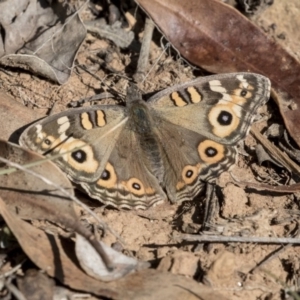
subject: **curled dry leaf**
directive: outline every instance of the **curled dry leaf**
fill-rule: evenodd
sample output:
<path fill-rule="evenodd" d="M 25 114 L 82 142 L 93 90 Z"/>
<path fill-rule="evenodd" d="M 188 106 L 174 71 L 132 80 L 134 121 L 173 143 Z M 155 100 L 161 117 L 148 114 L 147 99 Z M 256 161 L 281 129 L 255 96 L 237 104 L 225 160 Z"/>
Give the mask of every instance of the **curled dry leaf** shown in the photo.
<path fill-rule="evenodd" d="M 285 123 L 291 135 L 300 147 L 300 75 L 300 65 L 298 61 L 272 39 L 268 38 L 260 29 L 232 7 L 218 0 L 194 0 L 190 1 L 170 0 L 156 0 L 152 1 L 142 0 L 135 0 L 153 20 L 166 37 L 179 52 L 184 57 L 194 64 L 214 73 L 222 73 L 248 71 L 262 74 L 270 78 L 275 91 L 273 95 L 279 107 Z"/>
<path fill-rule="evenodd" d="M 86 35 L 86 30 L 77 13 L 70 12 L 68 6 L 58 2 L 46 1 L 18 0 L 0 1 L 0 23 L 2 31 L 2 39 L 0 39 L 0 63 L 5 66 L 20 67 L 29 70 L 38 75 L 41 75 L 61 84 L 66 82 L 70 75 L 74 59 L 78 50 Z"/>
<path fill-rule="evenodd" d="M 81 266 L 85 271 L 86 273 L 95 278 L 99 279 L 103 281 L 112 281 L 121 278 L 131 272 L 137 269 L 149 267 L 148 263 L 143 263 L 139 262 L 134 258 L 129 257 L 115 250 L 103 243 L 104 242 L 99 241 L 103 249 L 114 265 L 114 271 L 108 271 L 102 259 L 88 241 L 81 235 L 77 234 L 76 237 L 76 245 L 75 249 L 77 257 Z"/>

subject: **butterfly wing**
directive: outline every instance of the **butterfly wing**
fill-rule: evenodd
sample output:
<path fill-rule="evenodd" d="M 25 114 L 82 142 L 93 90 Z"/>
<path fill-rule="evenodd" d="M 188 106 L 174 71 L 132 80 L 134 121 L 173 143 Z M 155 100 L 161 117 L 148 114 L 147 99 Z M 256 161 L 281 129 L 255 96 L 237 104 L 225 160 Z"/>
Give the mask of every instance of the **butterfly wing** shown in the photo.
<path fill-rule="evenodd" d="M 167 199 L 167 196 L 160 185 L 158 180 L 150 170 L 149 165 L 149 159 L 146 154 L 139 141 L 139 138 L 133 130 L 129 126 L 125 126 L 122 131 L 110 155 L 106 165 L 105 170 L 101 178 L 92 184 L 81 184 L 88 191 L 90 195 L 99 195 L 101 199 L 105 198 L 105 203 L 125 208 L 136 208 L 145 209 L 150 207 Z"/>
<path fill-rule="evenodd" d="M 235 147 L 238 141 L 246 136 L 257 109 L 261 105 L 269 98 L 270 88 L 270 81 L 263 76 L 250 73 L 237 73 L 205 77 L 162 91 L 149 99 L 148 103 L 153 110 L 154 124 L 158 124 L 156 129 L 157 135 L 163 145 L 165 173 L 164 182 L 169 197 L 172 202 L 187 200 L 193 198 L 201 189 L 204 181 L 211 181 L 215 179 L 235 162 L 237 153 Z"/>
<path fill-rule="evenodd" d="M 55 162 L 68 174 L 70 178 L 76 182 L 83 181 L 92 182 L 99 178 L 105 167 L 105 163 L 120 133 L 126 122 L 126 115 L 123 107 L 115 106 L 106 106 L 95 106 L 92 108 L 86 108 L 72 109 L 46 118 L 37 122 L 26 129 L 21 136 L 20 140 L 20 144 L 42 154 L 55 158 Z"/>
<path fill-rule="evenodd" d="M 137 137 L 128 126 L 126 108 L 119 106 L 108 106 L 102 105 L 92 107 L 69 110 L 37 122 L 24 131 L 20 139 L 22 145 L 42 154 L 52 157 L 62 170 L 66 172 L 71 180 L 81 185 L 92 198 L 98 199 L 104 203 L 118 207 L 137 208 L 146 208 L 167 198 L 154 175 L 150 173 L 145 164 L 144 154 L 137 141 Z"/>
<path fill-rule="evenodd" d="M 36 151 L 54 158 L 56 163 L 67 173 L 71 180 L 81 185 L 91 196 L 105 203 L 120 207 L 137 208 L 145 208 L 164 200 L 166 196 L 160 185 L 165 188 L 172 202 L 192 199 L 201 189 L 204 181 L 212 180 L 234 163 L 236 155 L 235 144 L 243 138 L 248 130 L 256 110 L 269 96 L 269 82 L 265 77 L 255 74 L 239 73 L 214 76 L 200 79 L 162 91 L 149 100 L 149 109 L 131 104 L 133 114 L 129 117 L 127 108 L 116 106 L 97 106 L 72 110 L 46 118 L 29 127 L 21 136 L 21 144 Z M 144 129 L 147 133 L 147 124 L 151 127 L 146 138 L 141 133 Z M 134 128 L 130 126 L 129 118 L 133 120 Z M 145 113 L 146 118 L 140 117 Z"/>
<path fill-rule="evenodd" d="M 235 163 L 237 153 L 235 147 L 221 144 L 208 139 L 203 134 L 197 133 L 174 124 L 167 121 L 161 121 L 157 134 L 161 140 L 168 141 L 162 144 L 162 158 L 165 171 L 163 181 L 163 185 L 171 202 L 181 202 L 187 200 L 192 200 L 202 189 L 206 182 L 213 182 L 218 176 L 222 172 L 226 170 Z"/>

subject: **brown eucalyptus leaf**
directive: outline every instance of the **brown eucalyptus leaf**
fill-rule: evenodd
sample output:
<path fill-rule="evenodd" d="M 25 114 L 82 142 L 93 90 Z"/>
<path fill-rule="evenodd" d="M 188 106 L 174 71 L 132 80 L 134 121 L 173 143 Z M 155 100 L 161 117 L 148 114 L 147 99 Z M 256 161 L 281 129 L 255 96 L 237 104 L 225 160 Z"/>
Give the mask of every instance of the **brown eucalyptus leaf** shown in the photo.
<path fill-rule="evenodd" d="M 63 193 L 52 186 L 50 186 L 40 179 L 24 171 L 19 170 L 5 175 L 0 175 L 0 195 L 8 206 L 10 210 L 17 211 L 20 218 L 33 219 L 45 219 L 54 221 L 61 220 L 65 216 L 77 218 L 73 206 L 73 202 L 67 198 Z M 8 160 L 22 165 L 43 160 L 44 157 L 12 143 L 0 139 L 0 157 L 4 158 Z M 49 179 L 53 182 L 59 185 L 73 195 L 73 188 L 66 176 L 52 161 L 47 161 L 30 168 L 35 172 Z M 1 161 L 0 168 L 8 168 Z"/>
<path fill-rule="evenodd" d="M 300 144 L 300 65 L 298 61 L 272 39 L 268 38 L 260 29 L 232 7 L 218 0 L 193 0 L 189 1 L 171 0 L 156 0 L 152 1 L 142 0 L 135 0 L 153 20 L 166 37 L 179 52 L 184 57 L 194 64 L 214 73 L 221 73 L 247 71 L 259 73 L 269 77 L 275 90 L 274 96 L 289 132 L 299 146 Z"/>
<path fill-rule="evenodd" d="M 25 124 L 29 124 L 38 119 L 39 118 L 44 117 L 44 115 L 41 111 L 37 110 L 31 110 L 22 105 L 10 96 L 1 91 L 0 92 L 0 119 L 2 124 L 0 134 L 0 139 L 9 140 L 13 142 L 18 143 L 20 135 Z"/>
<path fill-rule="evenodd" d="M 41 0 L 10 0 L 10 1 L 0 1 L 0 22 L 3 38 L 0 42 L 0 64 L 13 67 L 20 67 L 29 70 L 38 75 L 41 75 L 61 84 L 66 82 L 71 73 L 73 62 L 78 50 L 86 35 L 86 30 L 77 13 L 71 12 L 68 6 L 61 2 Z"/>
<path fill-rule="evenodd" d="M 33 262 L 50 276 L 54 277 L 64 284 L 76 290 L 85 291 L 96 295 L 118 300 L 141 300 L 171 299 L 178 300 L 184 299 L 195 300 L 203 299 L 220 300 L 226 299 L 210 288 L 201 285 L 192 279 L 166 272 L 161 272 L 149 269 L 143 270 L 129 275 L 116 281 L 110 282 L 102 282 L 91 277 L 85 274 L 79 266 L 75 254 L 75 246 L 73 241 L 69 239 L 59 238 L 34 227 L 28 223 L 22 220 L 15 214 L 9 211 L 0 197 L 0 212 L 7 224 L 18 240 L 23 250 Z"/>

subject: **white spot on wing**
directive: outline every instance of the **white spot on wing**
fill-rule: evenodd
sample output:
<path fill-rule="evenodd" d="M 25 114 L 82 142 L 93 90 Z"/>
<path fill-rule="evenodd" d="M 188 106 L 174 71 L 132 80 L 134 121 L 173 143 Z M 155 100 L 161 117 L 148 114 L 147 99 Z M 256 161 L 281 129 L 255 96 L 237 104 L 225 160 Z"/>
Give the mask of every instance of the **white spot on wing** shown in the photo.
<path fill-rule="evenodd" d="M 213 80 L 209 81 L 210 86 L 221 86 L 221 82 L 218 80 Z"/>
<path fill-rule="evenodd" d="M 237 75 L 237 79 L 241 82 L 243 88 L 247 89 L 249 84 L 248 83 L 246 79 L 245 80 L 244 75 Z"/>
<path fill-rule="evenodd" d="M 57 123 L 60 125 L 64 123 L 69 122 L 69 121 L 68 117 L 64 116 L 65 117 L 62 117 L 58 119 L 57 118 Z"/>
<path fill-rule="evenodd" d="M 65 133 L 70 126 L 70 124 L 68 120 L 66 120 L 68 121 L 64 123 L 59 126 L 58 133 L 60 134 Z"/>
<path fill-rule="evenodd" d="M 210 88 L 212 91 L 222 93 L 226 93 L 226 89 L 224 88 L 219 80 L 213 80 L 209 82 Z"/>
<path fill-rule="evenodd" d="M 36 128 L 36 133 L 38 138 L 43 139 L 44 137 L 43 133 L 42 132 L 42 125 L 39 124 L 35 126 Z"/>
<path fill-rule="evenodd" d="M 210 88 L 212 91 L 221 93 L 223 96 L 221 100 L 220 101 L 221 104 L 223 102 L 225 105 L 227 102 L 232 100 L 231 96 L 228 94 L 226 88 L 224 88 L 219 80 L 213 80 L 209 82 Z"/>

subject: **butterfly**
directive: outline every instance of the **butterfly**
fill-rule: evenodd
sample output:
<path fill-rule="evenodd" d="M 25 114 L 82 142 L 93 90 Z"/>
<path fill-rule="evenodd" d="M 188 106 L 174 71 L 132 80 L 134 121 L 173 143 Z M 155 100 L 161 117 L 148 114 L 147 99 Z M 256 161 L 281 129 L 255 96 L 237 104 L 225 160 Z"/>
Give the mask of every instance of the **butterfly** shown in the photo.
<path fill-rule="evenodd" d="M 198 78 L 183 84 L 172 86 L 157 93 L 147 101 L 143 100 L 138 89 L 134 85 L 128 88 L 126 106 L 116 105 L 101 105 L 72 109 L 46 118 L 33 124 L 24 131 L 20 139 L 21 145 L 48 156 L 54 156 L 54 161 L 68 176 L 72 181 L 78 184 L 92 197 L 112 206 L 124 208 L 146 209 L 167 199 L 174 203 L 193 199 L 204 187 L 206 182 L 214 182 L 222 172 L 234 165 L 237 157 L 236 144 L 246 136 L 258 108 L 268 100 L 270 93 L 270 80 L 262 75 L 251 73 L 229 73 Z"/>

